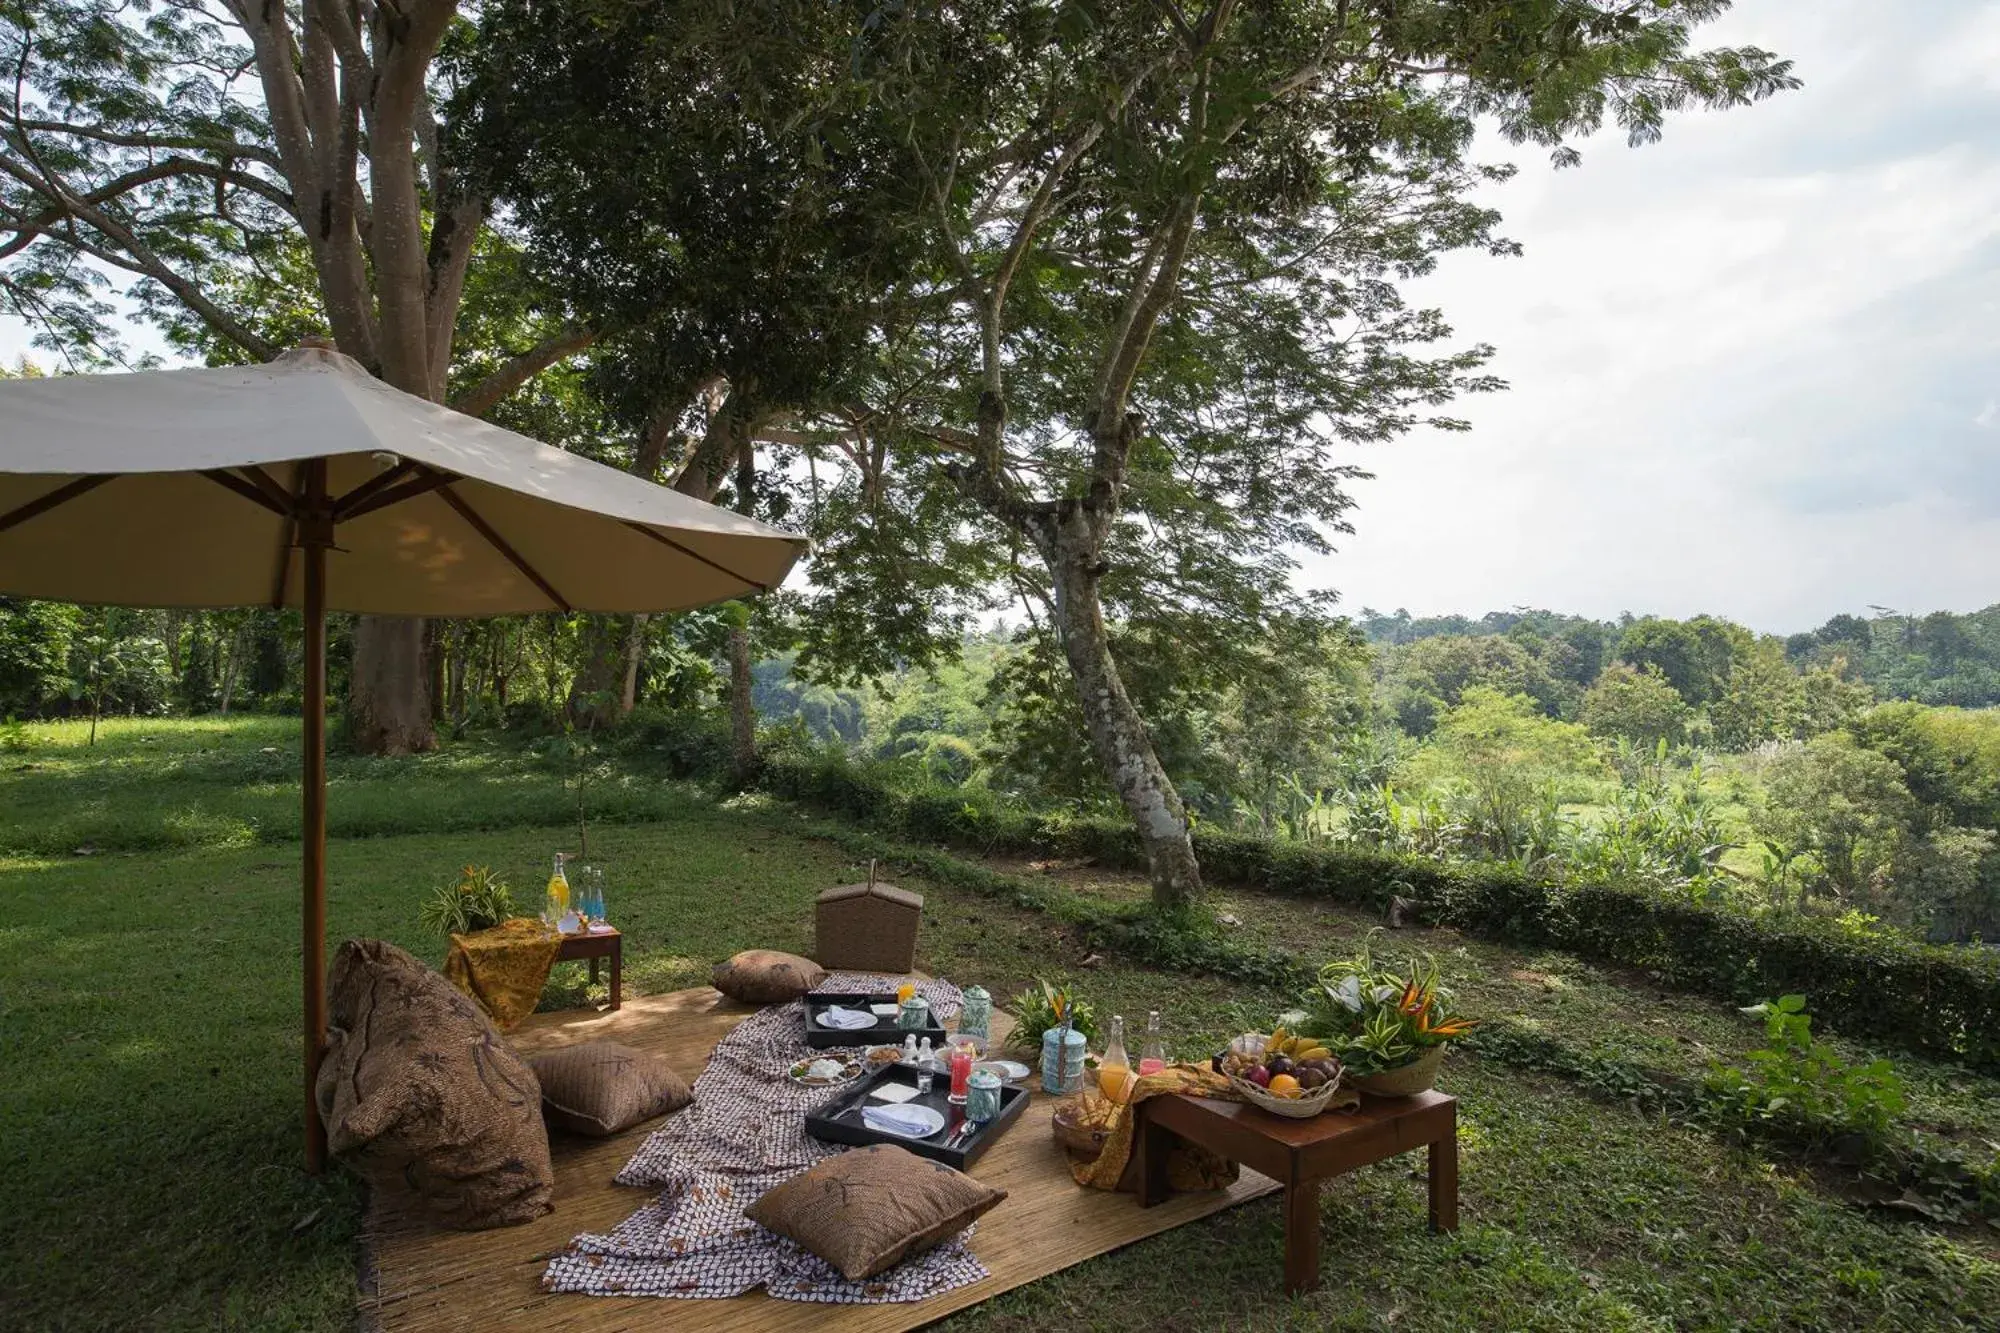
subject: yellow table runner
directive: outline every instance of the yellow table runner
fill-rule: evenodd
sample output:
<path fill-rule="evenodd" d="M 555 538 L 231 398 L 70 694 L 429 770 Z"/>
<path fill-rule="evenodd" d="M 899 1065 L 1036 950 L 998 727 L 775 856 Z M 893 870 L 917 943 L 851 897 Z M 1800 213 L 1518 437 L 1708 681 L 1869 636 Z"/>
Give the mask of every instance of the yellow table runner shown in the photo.
<path fill-rule="evenodd" d="M 562 936 L 538 919 L 514 918 L 481 932 L 451 935 L 451 947 L 445 963 L 444 974 L 457 987 L 480 1004 L 500 1030 L 512 1028 L 535 1009 L 562 942 Z"/>
<path fill-rule="evenodd" d="M 1179 1094 L 1225 1101 L 1244 1101 L 1227 1078 L 1205 1066 L 1178 1064 L 1135 1080 L 1129 1102 L 1121 1107 L 1100 1155 L 1091 1162 L 1070 1162 L 1071 1172 L 1079 1184 L 1105 1190 L 1137 1190 L 1134 1148 L 1135 1106 L 1153 1096 Z M 1238 1178 L 1238 1164 L 1191 1144 L 1177 1143 L 1168 1158 L 1168 1180 L 1173 1191 L 1189 1191 L 1226 1188 Z M 1338 1095 L 1330 1105 L 1346 1110 L 1360 1103 L 1359 1095 L 1349 1090 Z"/>

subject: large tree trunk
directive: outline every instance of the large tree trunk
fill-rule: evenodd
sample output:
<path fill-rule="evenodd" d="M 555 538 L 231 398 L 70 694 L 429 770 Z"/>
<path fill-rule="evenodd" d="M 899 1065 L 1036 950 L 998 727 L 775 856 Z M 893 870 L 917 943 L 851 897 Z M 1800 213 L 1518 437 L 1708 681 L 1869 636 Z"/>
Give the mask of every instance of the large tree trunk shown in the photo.
<path fill-rule="evenodd" d="M 360 616 L 355 621 L 353 665 L 349 699 L 349 727 L 355 748 L 367 754 L 400 755 L 435 749 L 436 738 L 430 715 L 428 681 L 424 649 L 425 633 L 423 619 L 373 616 Z"/>
<path fill-rule="evenodd" d="M 740 786 L 746 786 L 755 778 L 759 763 L 756 739 L 756 717 L 752 696 L 750 637 L 747 625 L 736 625 L 731 628 L 729 635 L 731 726 L 731 763 L 733 780 Z"/>
<path fill-rule="evenodd" d="M 1099 597 L 1100 545 L 1082 503 L 1071 499 L 1033 525 L 1033 538 L 1050 572 L 1054 596 L 1055 625 L 1071 670 L 1094 752 L 1136 828 L 1147 856 L 1155 906 L 1168 909 L 1186 906 L 1200 893 L 1200 875 L 1184 807 L 1156 754 L 1143 719 L 1130 700 L 1111 654 Z"/>
<path fill-rule="evenodd" d="M 573 720 L 595 726 L 609 726 L 622 719 L 632 706 L 625 697 L 626 660 L 633 615 L 597 614 L 586 618 L 581 665 L 572 685 L 568 705 Z"/>
<path fill-rule="evenodd" d="M 735 783 L 746 787 L 754 780 L 759 764 L 756 740 L 756 715 L 752 696 L 753 680 L 747 604 L 744 613 L 730 631 L 732 769 Z M 753 512 L 755 500 L 755 429 L 758 423 L 753 411 L 730 412 L 731 432 L 736 450 L 736 486 L 735 509 L 746 516 Z"/>

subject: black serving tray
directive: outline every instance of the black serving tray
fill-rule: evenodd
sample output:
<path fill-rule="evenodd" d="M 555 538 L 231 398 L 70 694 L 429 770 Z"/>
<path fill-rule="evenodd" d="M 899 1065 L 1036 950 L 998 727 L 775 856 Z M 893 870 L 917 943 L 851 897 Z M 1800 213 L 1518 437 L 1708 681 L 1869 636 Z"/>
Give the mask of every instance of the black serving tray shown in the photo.
<path fill-rule="evenodd" d="M 940 1068 L 931 1091 L 902 1104 L 929 1106 L 946 1116 L 946 1126 L 930 1139 L 914 1140 L 868 1128 L 859 1114 L 875 1089 L 889 1082 L 915 1087 L 917 1070 L 899 1063 L 885 1066 L 864 1078 L 849 1091 L 805 1117 L 807 1133 L 820 1141 L 860 1146 L 884 1143 L 901 1147 L 913 1153 L 964 1170 L 995 1142 L 1025 1109 L 1031 1093 L 1026 1088 L 1002 1085 L 999 1115 L 979 1128 L 961 1145 L 949 1149 L 944 1146 L 964 1121 L 963 1107 L 948 1103 L 949 1078 Z"/>
<path fill-rule="evenodd" d="M 878 1016 L 874 1028 L 836 1030 L 824 1027 L 817 1020 L 817 1015 L 828 1007 L 867 1008 L 873 1004 L 897 1004 L 895 993 L 874 994 L 815 992 L 804 996 L 806 1004 L 804 1023 L 807 1046 L 817 1050 L 888 1044 L 902 1046 L 907 1036 L 914 1035 L 920 1044 L 928 1036 L 935 1049 L 943 1046 L 948 1034 L 933 1014 L 932 1025 L 917 1029 L 897 1028 L 895 1015 Z"/>

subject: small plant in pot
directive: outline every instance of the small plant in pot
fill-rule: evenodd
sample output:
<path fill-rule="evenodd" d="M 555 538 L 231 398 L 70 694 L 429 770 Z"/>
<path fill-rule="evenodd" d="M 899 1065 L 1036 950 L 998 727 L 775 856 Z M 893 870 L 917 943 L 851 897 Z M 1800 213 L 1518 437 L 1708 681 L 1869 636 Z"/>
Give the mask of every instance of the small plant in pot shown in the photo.
<path fill-rule="evenodd" d="M 1037 1056 L 1042 1049 L 1043 1035 L 1047 1030 L 1062 1026 L 1067 1017 L 1072 1027 L 1090 1041 L 1095 1039 L 1098 1030 L 1093 1006 L 1076 995 L 1068 985 L 1058 986 L 1037 977 L 1036 983 L 1012 999 L 1010 1006 L 1015 1017 L 1015 1024 L 1008 1038 L 1008 1046 Z"/>
<path fill-rule="evenodd" d="M 1477 1020 L 1451 1015 L 1452 994 L 1441 985 L 1436 960 L 1428 954 L 1412 953 L 1400 968 L 1376 956 L 1372 931 L 1354 957 L 1328 963 L 1307 995 L 1298 1030 L 1319 1038 L 1339 1056 L 1353 1086 L 1378 1096 L 1408 1096 L 1432 1088 L 1447 1046 L 1472 1030 Z"/>
<path fill-rule="evenodd" d="M 437 887 L 424 902 L 419 913 L 419 923 L 422 928 L 442 937 L 458 934 L 469 934 L 496 926 L 515 915 L 510 889 L 500 877 L 487 866 L 463 866 L 456 883 Z"/>

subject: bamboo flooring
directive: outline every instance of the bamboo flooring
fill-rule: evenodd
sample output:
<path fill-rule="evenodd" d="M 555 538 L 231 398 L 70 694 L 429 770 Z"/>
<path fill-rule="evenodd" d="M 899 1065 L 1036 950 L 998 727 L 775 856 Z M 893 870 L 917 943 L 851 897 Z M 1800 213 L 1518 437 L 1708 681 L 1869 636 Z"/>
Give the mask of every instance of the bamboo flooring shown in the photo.
<path fill-rule="evenodd" d="M 981 1220 L 971 1248 L 991 1272 L 982 1282 L 918 1303 L 847 1306 L 778 1301 L 757 1292 L 724 1301 L 543 1294 L 538 1284 L 547 1260 L 578 1233 L 607 1231 L 648 1201 L 648 1191 L 615 1186 L 612 1178 L 658 1121 L 601 1142 L 560 1135 L 552 1143 L 556 1176 L 555 1211 L 530 1225 L 474 1233 L 438 1231 L 408 1220 L 397 1196 L 381 1191 L 371 1203 L 364 1234 L 362 1322 L 386 1333 L 506 1329 L 588 1330 L 592 1333 L 674 1329 L 703 1333 L 809 1329 L 817 1333 L 902 1333 L 1092 1257 L 1276 1190 L 1277 1183 L 1247 1171 L 1229 1190 L 1176 1195 L 1153 1209 L 1140 1209 L 1133 1195 L 1088 1190 L 1075 1185 L 1049 1129 L 1052 1100 L 1037 1092 L 1019 1121 L 972 1169 L 975 1177 L 1009 1191 L 1008 1199 Z M 618 1012 L 568 1011 L 533 1015 L 509 1036 L 525 1054 L 579 1041 L 605 1039 L 661 1053 L 692 1083 L 718 1040 L 752 1010 L 705 987 L 628 1000 Z M 995 1013 L 996 1036 L 1005 1030 L 1006 1015 Z"/>

